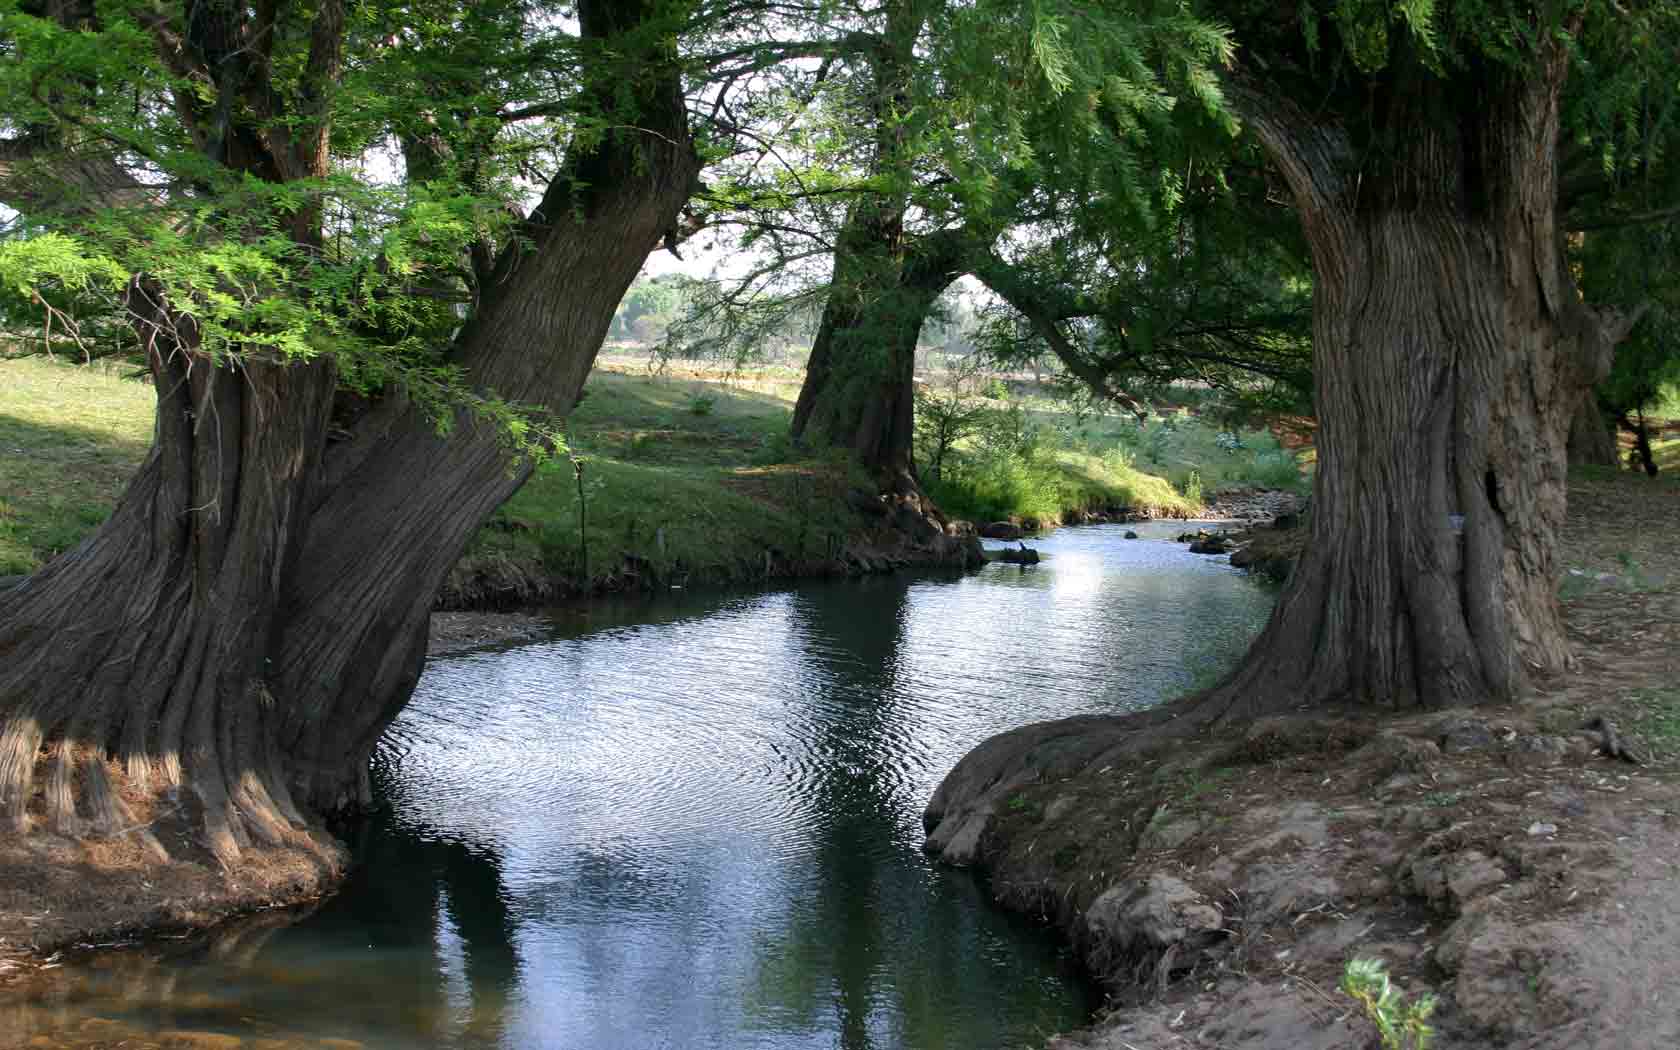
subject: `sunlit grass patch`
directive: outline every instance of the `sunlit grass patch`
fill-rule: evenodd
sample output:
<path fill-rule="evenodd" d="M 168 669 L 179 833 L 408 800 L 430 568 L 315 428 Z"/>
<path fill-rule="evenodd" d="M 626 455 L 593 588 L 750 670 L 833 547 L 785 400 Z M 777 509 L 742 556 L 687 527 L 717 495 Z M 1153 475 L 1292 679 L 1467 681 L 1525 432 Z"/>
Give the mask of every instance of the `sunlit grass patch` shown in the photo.
<path fill-rule="evenodd" d="M 85 366 L 41 357 L 0 358 L 0 575 L 33 572 L 51 557 L 71 547 L 106 518 L 150 444 L 156 401 L 149 383 L 124 378 L 117 368 L 104 365 Z"/>

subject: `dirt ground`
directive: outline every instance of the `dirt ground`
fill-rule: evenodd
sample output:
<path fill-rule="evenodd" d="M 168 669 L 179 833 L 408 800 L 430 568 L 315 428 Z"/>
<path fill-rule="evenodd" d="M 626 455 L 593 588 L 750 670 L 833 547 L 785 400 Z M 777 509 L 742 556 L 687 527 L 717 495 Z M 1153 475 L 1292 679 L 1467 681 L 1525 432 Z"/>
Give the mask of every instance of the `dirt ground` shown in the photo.
<path fill-rule="evenodd" d="M 224 870 L 199 840 L 196 822 L 185 820 L 179 811 L 131 800 L 140 821 L 170 854 L 166 861 L 131 836 L 105 840 L 75 840 L 41 832 L 0 839 L 0 992 L 43 966 L 52 966 L 61 950 L 126 943 L 149 936 L 205 928 L 237 915 L 314 901 L 335 887 L 347 866 L 343 848 L 321 833 L 299 836 L 294 848 L 249 848 L 237 870 Z"/>
<path fill-rule="evenodd" d="M 1052 1040 L 1052 1050 L 1337 1050 L 1377 1047 L 1375 1029 L 1337 985 L 1350 958 L 1378 958 L 1407 995 L 1436 994 L 1436 1048 L 1520 1047 L 1535 1050 L 1680 1046 L 1680 822 L 1680 485 L 1622 474 L 1581 480 L 1573 486 L 1562 589 L 1579 666 L 1516 706 L 1372 719 L 1366 711 L 1273 720 L 1145 757 L 1121 752 L 1130 730 L 1111 719 L 1089 718 L 1030 726 L 987 742 L 954 771 L 928 808 L 929 849 L 951 861 L 984 867 L 1000 902 L 1062 926 L 1110 991 L 1110 1011 L 1090 1029 Z"/>

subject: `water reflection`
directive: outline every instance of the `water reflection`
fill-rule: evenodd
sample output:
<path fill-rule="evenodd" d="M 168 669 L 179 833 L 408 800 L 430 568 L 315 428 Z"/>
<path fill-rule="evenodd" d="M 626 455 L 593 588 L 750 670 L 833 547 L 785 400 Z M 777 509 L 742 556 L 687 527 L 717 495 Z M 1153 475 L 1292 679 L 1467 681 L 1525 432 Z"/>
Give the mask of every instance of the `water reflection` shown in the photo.
<path fill-rule="evenodd" d="M 67 971 L 0 1018 L 9 1030 L 90 1046 L 89 1024 L 142 1042 L 170 1029 L 289 1040 L 351 1039 L 370 1047 L 842 1047 L 848 1049 L 1017 1047 L 1079 1022 L 1091 1005 L 1049 934 L 990 909 L 972 877 L 929 867 L 920 852 L 919 811 L 941 774 L 985 735 L 1031 720 L 1144 706 L 1190 685 L 1195 662 L 1235 653 L 1262 621 L 1271 598 L 1229 569 L 1167 544 L 1122 540 L 1120 528 L 1067 530 L 1041 545 L 1047 561 L 1027 570 L 1000 564 L 963 579 L 890 579 L 603 610 L 559 622 L 550 641 L 438 662 L 386 742 L 376 780 L 389 811 L 354 833 L 358 872 L 346 890 L 300 922 L 234 927 L 207 941 L 101 956 Z"/>

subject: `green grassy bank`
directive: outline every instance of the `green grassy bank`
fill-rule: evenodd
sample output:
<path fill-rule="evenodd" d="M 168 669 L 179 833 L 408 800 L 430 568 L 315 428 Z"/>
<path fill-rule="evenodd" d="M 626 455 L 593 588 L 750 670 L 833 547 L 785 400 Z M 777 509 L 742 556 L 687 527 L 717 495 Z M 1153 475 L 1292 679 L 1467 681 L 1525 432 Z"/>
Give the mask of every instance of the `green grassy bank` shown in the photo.
<path fill-rule="evenodd" d="M 581 487 L 571 460 L 548 463 L 476 536 L 448 586 L 455 604 L 509 604 L 551 594 L 660 584 L 726 582 L 833 571 L 840 546 L 872 525 L 846 498 L 861 483 L 838 457 L 799 458 L 786 438 L 798 377 L 779 373 L 729 378 L 690 372 L 650 376 L 639 360 L 606 358 L 568 424 L 568 439 L 582 468 Z M 1225 434 L 1178 410 L 1142 424 L 1123 416 L 1077 417 L 1049 401 L 1028 399 L 992 404 L 993 429 L 965 436 L 930 490 L 952 516 L 975 520 L 1030 519 L 1053 525 L 1071 511 L 1127 507 L 1153 515 L 1192 514 L 1221 483 L 1255 480 L 1257 467 L 1286 483 L 1299 472 L 1293 459 L 1263 433 Z M 154 403 L 150 386 L 113 368 L 22 356 L 0 360 L 0 575 L 32 572 L 102 522 L 148 446 Z"/>

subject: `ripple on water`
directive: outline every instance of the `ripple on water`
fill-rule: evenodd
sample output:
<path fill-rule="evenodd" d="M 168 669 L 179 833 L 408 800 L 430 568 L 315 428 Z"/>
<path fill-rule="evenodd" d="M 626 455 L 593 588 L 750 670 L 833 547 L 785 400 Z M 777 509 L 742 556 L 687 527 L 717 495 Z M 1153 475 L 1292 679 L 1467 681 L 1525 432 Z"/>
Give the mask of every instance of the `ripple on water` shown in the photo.
<path fill-rule="evenodd" d="M 93 1013 L 151 1032 L 196 1020 L 204 1029 L 284 1038 L 353 1038 L 373 1047 L 732 1048 L 1003 1048 L 1078 1024 L 1090 1004 L 1046 933 L 993 910 L 968 874 L 932 868 L 921 854 L 920 811 L 942 774 L 984 737 L 1030 721 L 1145 707 L 1188 687 L 1202 668 L 1229 658 L 1260 625 L 1271 596 L 1223 565 L 1158 540 L 1123 541 L 1124 526 L 1069 529 L 1036 543 L 1046 560 L 1034 568 L 994 565 L 968 577 L 879 580 L 648 606 L 642 622 L 435 661 L 381 748 L 379 788 L 390 809 L 355 836 L 362 864 L 348 889 L 304 922 L 232 946 L 151 960 L 148 979 L 100 977 L 55 1020 L 18 1029 L 62 1035 Z M 212 997 L 223 1021 L 185 1009 L 193 995 Z"/>

